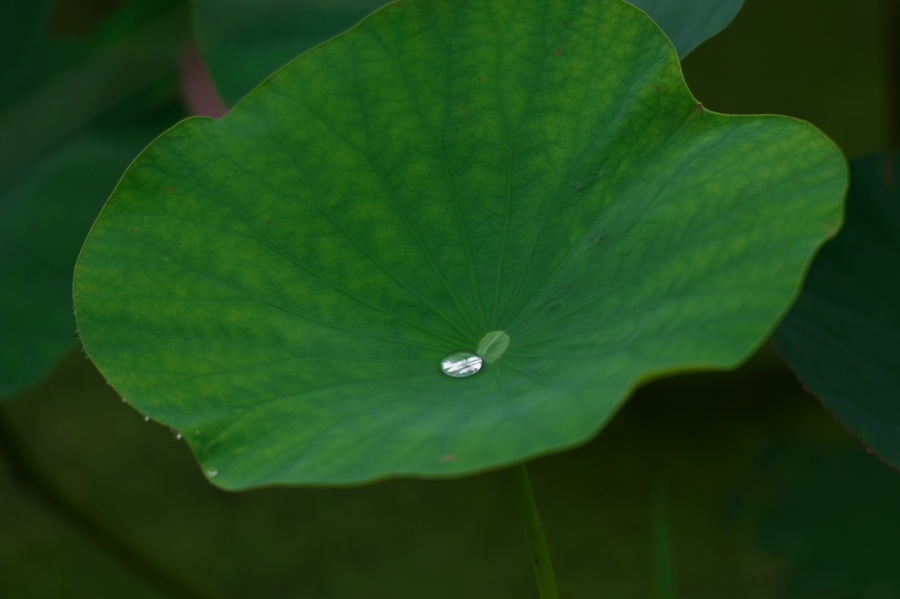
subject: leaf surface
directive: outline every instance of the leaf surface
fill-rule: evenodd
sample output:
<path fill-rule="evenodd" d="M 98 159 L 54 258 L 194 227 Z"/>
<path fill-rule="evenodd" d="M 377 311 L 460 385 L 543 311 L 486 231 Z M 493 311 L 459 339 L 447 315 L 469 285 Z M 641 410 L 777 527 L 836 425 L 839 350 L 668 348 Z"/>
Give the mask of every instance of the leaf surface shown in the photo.
<path fill-rule="evenodd" d="M 210 70 L 220 92 L 227 103 L 232 106 L 260 83 L 264 78 L 296 56 L 350 28 L 375 9 L 385 4 L 384 0 L 300 0 L 289 2 L 282 0 L 195 0 L 197 32 Z M 741 8 L 744 0 L 637 0 L 632 3 L 648 12 L 673 41 L 681 59 L 701 43 L 726 27 Z"/>
<path fill-rule="evenodd" d="M 825 246 L 811 268 L 798 301 L 775 333 L 775 342 L 784 358 L 810 390 L 817 395 L 833 414 L 877 453 L 895 466 L 900 466 L 900 374 L 897 367 L 900 359 L 900 196 L 900 169 L 895 162 L 896 158 L 881 153 L 852 162 L 845 223 L 839 235 Z"/>
<path fill-rule="evenodd" d="M 846 165 L 834 145 L 807 123 L 780 117 L 733 117 L 705 111 L 685 88 L 677 56 L 667 38 L 644 13 L 621 1 L 508 3 L 429 0 L 388 5 L 351 31 L 288 64 L 223 119 L 189 118 L 155 141 L 130 168 L 92 230 L 76 267 L 75 298 L 84 343 L 101 371 L 138 409 L 185 432 L 207 473 L 229 489 L 275 483 L 353 482 L 394 475 L 454 475 L 495 467 L 583 442 L 603 426 L 639 381 L 665 372 L 736 365 L 764 339 L 795 293 L 806 262 L 840 217 Z M 443 376 L 439 363 L 450 351 L 473 351 L 490 331 L 505 331 L 510 343 L 501 357 L 468 379 Z"/>

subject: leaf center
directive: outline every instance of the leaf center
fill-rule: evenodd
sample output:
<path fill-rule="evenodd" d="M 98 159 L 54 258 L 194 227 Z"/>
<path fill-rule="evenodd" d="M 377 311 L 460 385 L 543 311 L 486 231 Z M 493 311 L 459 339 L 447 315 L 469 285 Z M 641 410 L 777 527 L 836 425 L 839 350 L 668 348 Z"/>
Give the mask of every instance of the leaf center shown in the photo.
<path fill-rule="evenodd" d="M 510 342 L 510 336 L 503 331 L 493 331 L 486 334 L 480 341 L 477 348 L 477 354 L 482 357 L 486 363 L 491 364 L 500 358 L 509 346 Z"/>

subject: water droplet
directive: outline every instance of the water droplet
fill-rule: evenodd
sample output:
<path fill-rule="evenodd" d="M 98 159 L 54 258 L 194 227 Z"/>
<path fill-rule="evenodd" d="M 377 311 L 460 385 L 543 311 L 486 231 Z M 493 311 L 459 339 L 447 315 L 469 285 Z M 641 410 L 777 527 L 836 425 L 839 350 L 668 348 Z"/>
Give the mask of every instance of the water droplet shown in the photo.
<path fill-rule="evenodd" d="M 182 438 L 182 434 L 178 433 L 175 435 L 175 439 L 177 440 L 181 440 Z"/>
<path fill-rule="evenodd" d="M 84 359 L 89 359 L 89 355 L 86 349 L 87 348 L 82 347 L 81 350 L 81 354 Z"/>
<path fill-rule="evenodd" d="M 143 419 L 145 422 L 149 422 L 150 421 L 150 417 L 148 416 L 144 416 Z"/>
<path fill-rule="evenodd" d="M 210 478 L 214 477 L 218 475 L 218 470 L 208 470 L 207 473 Z"/>
<path fill-rule="evenodd" d="M 458 351 L 448 354 L 441 362 L 441 368 L 443 373 L 454 378 L 462 378 L 474 375 L 481 370 L 483 362 L 482 358 L 474 353 L 466 351 Z"/>

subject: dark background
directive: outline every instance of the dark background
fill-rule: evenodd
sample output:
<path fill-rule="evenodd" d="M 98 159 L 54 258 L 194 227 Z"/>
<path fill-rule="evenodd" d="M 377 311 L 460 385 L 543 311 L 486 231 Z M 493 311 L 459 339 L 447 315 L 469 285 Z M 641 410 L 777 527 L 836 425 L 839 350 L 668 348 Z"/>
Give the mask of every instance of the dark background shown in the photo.
<path fill-rule="evenodd" d="M 209 597 L 214 598 L 525 598 L 537 596 L 508 474 L 499 472 L 454 480 L 399 480 L 352 488 L 279 488 L 226 494 L 206 483 L 186 444 L 160 425 L 146 422 L 108 388 L 90 363 L 73 352 L 41 386 L 0 406 L 0 599 Z M 734 372 L 692 374 L 655 382 L 639 390 L 601 435 L 580 449 L 540 459 L 529 465 L 564 598 L 651 598 L 661 563 L 653 545 L 667 532 L 678 595 L 685 598 L 900 599 L 900 475 L 871 455 L 821 407 L 766 345 L 744 366 Z M 685 76 L 696 97 L 712 110 L 733 113 L 778 113 L 810 120 L 836 141 L 850 159 L 891 145 L 891 54 L 900 40 L 890 0 L 748 0 L 731 27 L 696 50 L 684 63 Z"/>

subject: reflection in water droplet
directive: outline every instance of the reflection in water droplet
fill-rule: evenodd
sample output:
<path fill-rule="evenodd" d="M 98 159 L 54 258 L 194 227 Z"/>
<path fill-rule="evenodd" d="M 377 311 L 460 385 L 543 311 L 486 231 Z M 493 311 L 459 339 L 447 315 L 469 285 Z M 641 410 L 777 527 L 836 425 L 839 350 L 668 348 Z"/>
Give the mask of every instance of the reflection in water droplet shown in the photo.
<path fill-rule="evenodd" d="M 441 362 L 441 368 L 444 374 L 454 378 L 462 378 L 474 375 L 481 370 L 483 362 L 482 358 L 474 353 L 466 351 L 458 351 L 448 354 Z"/>
<path fill-rule="evenodd" d="M 207 473 L 209 477 L 213 477 L 217 476 L 218 472 L 218 470 L 208 470 Z"/>
<path fill-rule="evenodd" d="M 182 439 L 182 435 L 179 433 L 175 435 L 175 439 L 177 440 L 181 440 Z"/>
<path fill-rule="evenodd" d="M 150 418 L 149 416 L 144 416 L 143 418 L 145 422 L 149 422 Z"/>

